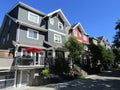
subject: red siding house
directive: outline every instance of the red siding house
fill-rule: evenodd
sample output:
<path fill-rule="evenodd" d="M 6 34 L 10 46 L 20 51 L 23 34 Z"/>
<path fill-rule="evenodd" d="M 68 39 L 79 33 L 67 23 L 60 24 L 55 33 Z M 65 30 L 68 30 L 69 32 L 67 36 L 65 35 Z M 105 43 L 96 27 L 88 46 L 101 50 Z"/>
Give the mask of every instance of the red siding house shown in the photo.
<path fill-rule="evenodd" d="M 84 30 L 81 24 L 80 23 L 76 23 L 78 24 L 73 25 L 69 32 L 69 35 L 75 36 L 77 40 L 83 44 L 84 48 L 84 55 L 82 56 L 82 60 L 81 64 L 84 65 L 90 65 L 90 63 L 89 63 L 91 60 L 91 58 L 88 47 L 89 43 L 89 36 Z"/>

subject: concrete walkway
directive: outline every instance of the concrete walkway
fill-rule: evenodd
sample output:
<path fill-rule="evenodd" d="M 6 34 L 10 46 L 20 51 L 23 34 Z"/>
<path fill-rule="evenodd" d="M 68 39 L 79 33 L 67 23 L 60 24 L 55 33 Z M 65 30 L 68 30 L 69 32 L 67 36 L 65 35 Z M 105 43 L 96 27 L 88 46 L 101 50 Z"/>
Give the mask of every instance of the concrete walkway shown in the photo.
<path fill-rule="evenodd" d="M 85 78 L 81 79 L 79 79 L 63 83 L 52 84 L 44 85 L 46 86 L 33 87 L 29 87 L 27 86 L 19 88 L 3 89 L 6 90 L 120 90 L 120 70 L 116 70 L 111 72 L 106 72 L 99 75 L 91 75 Z"/>

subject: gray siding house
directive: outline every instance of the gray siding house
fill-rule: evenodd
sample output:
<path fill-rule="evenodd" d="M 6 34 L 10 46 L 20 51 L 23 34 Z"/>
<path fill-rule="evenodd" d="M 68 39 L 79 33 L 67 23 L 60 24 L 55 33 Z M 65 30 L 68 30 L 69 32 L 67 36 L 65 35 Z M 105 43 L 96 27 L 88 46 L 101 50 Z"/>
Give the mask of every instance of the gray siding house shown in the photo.
<path fill-rule="evenodd" d="M 13 83 L 12 85 L 16 87 L 18 86 L 25 85 L 34 85 L 35 83 L 35 81 L 40 74 L 39 74 L 41 70 L 45 67 L 45 61 L 51 58 L 57 57 L 58 53 L 58 52 L 62 52 L 64 57 L 64 54 L 66 51 L 65 47 L 64 49 L 64 44 L 66 40 L 67 28 L 70 27 L 70 24 L 66 18 L 61 10 L 59 9 L 55 11 L 48 14 L 46 14 L 27 5 L 23 3 L 20 2 L 7 13 L 6 14 L 4 18 L 3 23 L 1 27 L 0 34 L 0 49 L 10 50 L 9 51 L 10 55 L 12 54 L 13 56 L 12 65 L 9 71 L 10 73 L 11 71 L 14 78 Z"/>

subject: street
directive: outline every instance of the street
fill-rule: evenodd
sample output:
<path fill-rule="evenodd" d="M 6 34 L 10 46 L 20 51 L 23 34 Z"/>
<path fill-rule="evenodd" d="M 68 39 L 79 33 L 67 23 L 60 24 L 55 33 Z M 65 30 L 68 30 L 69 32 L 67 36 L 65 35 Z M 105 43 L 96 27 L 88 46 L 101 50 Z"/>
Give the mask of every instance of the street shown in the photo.
<path fill-rule="evenodd" d="M 63 83 L 53 84 L 49 84 L 44 86 L 34 87 L 25 87 L 14 89 L 11 90 L 120 90 L 120 70 L 116 70 L 111 72 L 106 72 L 99 75 L 91 75 L 85 78 L 83 78 L 67 82 Z"/>

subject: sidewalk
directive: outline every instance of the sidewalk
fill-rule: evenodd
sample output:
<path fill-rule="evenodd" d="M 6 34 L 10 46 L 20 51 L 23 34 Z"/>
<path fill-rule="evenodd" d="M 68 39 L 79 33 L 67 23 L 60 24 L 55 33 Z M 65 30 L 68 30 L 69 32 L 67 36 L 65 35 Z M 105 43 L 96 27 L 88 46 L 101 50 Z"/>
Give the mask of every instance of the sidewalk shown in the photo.
<path fill-rule="evenodd" d="M 45 87 L 41 86 L 38 86 L 34 87 L 36 86 L 32 87 L 28 86 L 22 86 L 24 87 L 19 87 L 15 88 L 13 87 L 4 89 L 0 89 L 1 90 L 57 90 L 54 88 Z"/>

